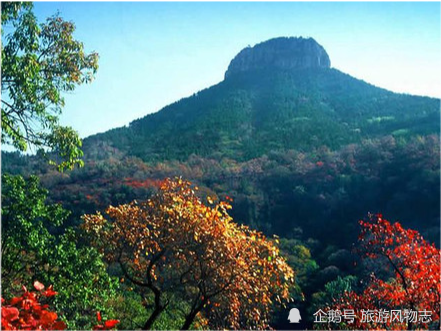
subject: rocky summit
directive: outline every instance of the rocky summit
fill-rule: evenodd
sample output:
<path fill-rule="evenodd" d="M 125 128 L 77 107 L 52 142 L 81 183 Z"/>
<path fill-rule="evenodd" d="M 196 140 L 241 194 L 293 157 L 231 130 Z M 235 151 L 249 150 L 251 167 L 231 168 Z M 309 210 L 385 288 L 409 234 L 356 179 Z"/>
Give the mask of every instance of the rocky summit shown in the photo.
<path fill-rule="evenodd" d="M 231 77 L 232 75 L 257 69 L 264 69 L 269 68 L 290 70 L 293 69 L 319 68 L 330 68 L 330 59 L 325 49 L 312 38 L 281 37 L 268 40 L 258 44 L 253 47 L 248 47 L 242 50 L 231 62 L 225 74 L 225 78 Z"/>

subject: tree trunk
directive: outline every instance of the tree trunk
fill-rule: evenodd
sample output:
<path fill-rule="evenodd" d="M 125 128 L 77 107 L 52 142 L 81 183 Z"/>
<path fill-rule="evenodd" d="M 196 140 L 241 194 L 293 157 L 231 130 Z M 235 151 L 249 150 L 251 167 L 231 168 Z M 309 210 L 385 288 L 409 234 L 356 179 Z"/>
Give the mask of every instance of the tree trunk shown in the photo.
<path fill-rule="evenodd" d="M 162 312 L 165 308 L 165 306 L 158 306 L 160 307 L 156 307 L 154 311 L 152 313 L 149 318 L 146 322 L 143 328 L 143 330 L 149 330 L 152 328 L 153 324 L 157 318 Z"/>
<path fill-rule="evenodd" d="M 192 311 L 188 316 L 187 314 L 184 324 L 181 329 L 182 330 L 189 330 L 197 314 L 198 310 L 194 310 L 196 311 Z"/>

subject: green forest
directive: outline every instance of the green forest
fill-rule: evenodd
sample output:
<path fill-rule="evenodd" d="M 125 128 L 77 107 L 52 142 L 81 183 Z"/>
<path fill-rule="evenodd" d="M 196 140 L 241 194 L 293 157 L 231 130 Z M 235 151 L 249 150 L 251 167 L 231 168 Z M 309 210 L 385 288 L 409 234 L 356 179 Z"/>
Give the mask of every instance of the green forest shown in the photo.
<path fill-rule="evenodd" d="M 98 70 L 99 55 L 85 52 L 83 43 L 74 37 L 75 25 L 57 14 L 38 23 L 31 3 L 1 2 L 1 23 L 13 28 L 2 30 L 2 145 L 14 146 L 15 151 L 1 151 L 1 246 L 2 330 L 118 329 L 123 330 L 226 329 L 440 329 L 440 99 L 395 93 L 364 82 L 333 68 L 261 68 L 229 75 L 220 83 L 175 102 L 157 112 L 135 120 L 130 125 L 81 139 L 73 128 L 60 124 L 65 93 L 92 82 Z M 287 319 L 291 307 L 302 311 L 302 320 L 294 327 Z M 386 311 L 404 312 L 401 319 L 381 315 Z M 319 310 L 328 317 L 316 322 Z M 378 313 L 366 320 L 365 310 Z"/>

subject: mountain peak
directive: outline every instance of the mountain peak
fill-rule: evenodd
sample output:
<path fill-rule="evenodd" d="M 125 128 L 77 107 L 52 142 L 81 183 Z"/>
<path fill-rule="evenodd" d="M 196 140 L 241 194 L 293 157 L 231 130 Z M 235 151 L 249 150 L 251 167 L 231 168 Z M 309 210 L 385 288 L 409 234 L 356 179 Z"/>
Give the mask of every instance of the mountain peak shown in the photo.
<path fill-rule="evenodd" d="M 316 68 L 330 68 L 330 59 L 325 49 L 312 38 L 292 37 L 278 37 L 258 44 L 253 47 L 248 46 L 238 53 L 231 62 L 225 74 L 225 79 L 235 74 L 257 69 L 272 68 L 289 70 L 293 69 Z"/>

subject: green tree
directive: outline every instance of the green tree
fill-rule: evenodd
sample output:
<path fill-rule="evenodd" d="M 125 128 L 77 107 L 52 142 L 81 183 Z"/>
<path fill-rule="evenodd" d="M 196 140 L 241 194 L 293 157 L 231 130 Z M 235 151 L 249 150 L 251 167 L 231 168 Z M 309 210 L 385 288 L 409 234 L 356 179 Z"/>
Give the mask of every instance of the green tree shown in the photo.
<path fill-rule="evenodd" d="M 118 279 L 115 277 L 110 277 L 106 270 L 106 266 L 101 256 L 95 248 L 77 244 L 79 237 L 77 233 L 71 229 L 68 229 L 65 234 L 59 237 L 56 245 L 52 249 L 49 262 L 46 266 L 46 269 L 41 270 L 39 278 L 44 280 L 47 284 L 55 284 L 58 294 L 54 300 L 54 306 L 58 311 L 63 313 L 63 317 L 70 329 L 90 329 L 96 324 L 95 313 L 98 311 L 105 313 L 107 318 L 116 318 L 118 313 L 117 311 L 109 309 L 106 302 L 112 299 L 118 295 L 119 291 Z"/>
<path fill-rule="evenodd" d="M 319 267 L 315 260 L 312 258 L 310 250 L 299 241 L 294 239 L 290 239 L 282 238 L 280 241 L 281 250 L 286 257 L 288 265 L 292 267 L 296 271 L 295 280 L 295 284 L 292 295 L 297 302 L 305 301 L 305 290 L 310 290 L 312 280 L 319 269 Z"/>
<path fill-rule="evenodd" d="M 117 279 L 112 278 L 107 274 L 105 265 L 96 249 L 78 244 L 81 239 L 73 229 L 68 229 L 62 232 L 60 228 L 64 220 L 68 217 L 69 213 L 59 205 L 47 203 L 47 191 L 39 186 L 39 179 L 35 176 L 25 179 L 20 176 L 2 175 L 2 205 L 1 209 L 2 221 L 1 246 L 2 260 L 1 259 L 2 296 L 9 298 L 19 293 L 22 285 L 31 285 L 36 279 L 47 285 L 52 285 L 58 293 L 53 302 L 53 307 L 62 314 L 61 318 L 66 322 L 69 329 L 90 329 L 94 324 L 96 311 L 106 311 L 106 302 L 117 294 Z"/>
<path fill-rule="evenodd" d="M 32 3 L 1 2 L 2 35 L 1 62 L 1 126 L 2 130 L 1 141 L 21 151 L 26 151 L 32 145 L 47 156 L 52 155 L 49 163 L 58 165 L 58 169 L 73 168 L 76 164 L 83 165 L 81 148 L 82 142 L 77 133 L 71 127 L 61 126 L 59 122 L 59 117 L 65 104 L 62 92 L 73 91 L 78 85 L 91 82 L 98 68 L 98 54 L 93 52 L 89 54 L 85 53 L 83 44 L 72 37 L 76 26 L 71 22 L 64 21 L 58 14 L 47 19 L 45 23 L 38 24 L 37 19 L 32 10 Z M 46 152 L 55 152 L 50 154 Z"/>
<path fill-rule="evenodd" d="M 4 290 L 16 283 L 24 284 L 31 279 L 21 279 L 29 276 L 37 266 L 35 261 L 42 261 L 46 259 L 48 245 L 51 245 L 54 238 L 49 231 L 50 228 L 54 229 L 62 224 L 68 216 L 68 212 L 56 204 L 50 205 L 46 203 L 47 191 L 40 188 L 38 177 L 32 176 L 26 180 L 20 176 L 12 176 L 4 174 L 2 178 L 2 205 L 1 209 L 2 221 L 1 245 L 2 259 L 2 286 Z"/>

